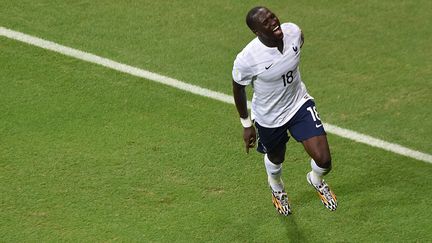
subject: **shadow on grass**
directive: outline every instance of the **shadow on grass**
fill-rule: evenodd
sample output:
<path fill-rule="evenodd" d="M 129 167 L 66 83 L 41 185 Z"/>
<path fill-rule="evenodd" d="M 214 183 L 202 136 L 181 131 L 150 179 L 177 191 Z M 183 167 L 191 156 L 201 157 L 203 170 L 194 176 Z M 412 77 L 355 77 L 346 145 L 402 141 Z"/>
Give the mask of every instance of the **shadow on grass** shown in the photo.
<path fill-rule="evenodd" d="M 291 215 L 287 217 L 283 216 L 280 216 L 280 220 L 283 225 L 285 226 L 286 230 L 286 235 L 288 242 L 305 242 L 307 241 L 302 231 L 298 226 L 296 222 L 296 217 L 293 215 Z M 280 236 L 283 237 L 282 240 L 284 236 Z"/>

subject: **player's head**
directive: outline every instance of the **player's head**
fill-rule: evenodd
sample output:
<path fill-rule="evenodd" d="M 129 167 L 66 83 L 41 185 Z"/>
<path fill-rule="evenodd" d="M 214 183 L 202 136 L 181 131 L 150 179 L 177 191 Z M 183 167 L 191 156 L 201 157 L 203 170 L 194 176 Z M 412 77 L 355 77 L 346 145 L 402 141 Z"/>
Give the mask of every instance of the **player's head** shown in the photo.
<path fill-rule="evenodd" d="M 280 22 L 276 15 L 271 11 L 267 8 L 262 6 L 258 6 L 251 9 L 248 13 L 246 17 L 246 22 L 248 26 L 254 34 L 261 38 L 269 40 L 275 40 L 282 39 L 283 35 L 282 31 L 280 27 Z"/>

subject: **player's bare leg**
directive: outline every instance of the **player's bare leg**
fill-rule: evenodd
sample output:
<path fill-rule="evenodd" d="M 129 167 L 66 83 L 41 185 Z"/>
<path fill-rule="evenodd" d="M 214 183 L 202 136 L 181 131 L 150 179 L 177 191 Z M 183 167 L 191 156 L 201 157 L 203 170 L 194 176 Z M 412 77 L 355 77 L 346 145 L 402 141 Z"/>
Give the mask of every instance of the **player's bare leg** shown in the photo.
<path fill-rule="evenodd" d="M 332 211 L 336 210 L 337 206 L 337 199 L 335 195 L 328 185 L 323 179 L 323 176 L 329 173 L 331 169 L 331 157 L 328 143 L 326 135 L 320 135 L 308 139 L 302 142 L 305 149 L 312 159 L 311 160 L 311 165 L 312 169 L 307 175 L 307 179 L 308 183 L 312 185 L 317 192 L 319 197 L 326 208 Z"/>

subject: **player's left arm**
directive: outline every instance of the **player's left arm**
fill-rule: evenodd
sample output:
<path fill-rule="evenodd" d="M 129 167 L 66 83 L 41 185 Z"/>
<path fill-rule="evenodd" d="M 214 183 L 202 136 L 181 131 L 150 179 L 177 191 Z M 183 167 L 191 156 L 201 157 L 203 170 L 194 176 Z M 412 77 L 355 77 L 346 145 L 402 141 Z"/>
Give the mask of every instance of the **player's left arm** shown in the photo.
<path fill-rule="evenodd" d="M 304 35 L 302 31 L 301 32 L 301 38 L 300 43 L 300 47 L 301 49 L 304 43 Z"/>

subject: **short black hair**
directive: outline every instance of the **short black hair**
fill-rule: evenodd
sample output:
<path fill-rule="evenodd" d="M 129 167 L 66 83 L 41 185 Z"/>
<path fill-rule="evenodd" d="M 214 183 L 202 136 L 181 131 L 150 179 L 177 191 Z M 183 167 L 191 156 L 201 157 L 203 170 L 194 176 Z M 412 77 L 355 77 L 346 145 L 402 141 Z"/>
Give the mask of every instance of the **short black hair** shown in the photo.
<path fill-rule="evenodd" d="M 257 6 L 249 10 L 249 11 L 246 16 L 246 23 L 251 30 L 254 31 L 255 27 L 255 16 L 259 10 L 260 10 L 266 7 L 261 6 Z"/>

